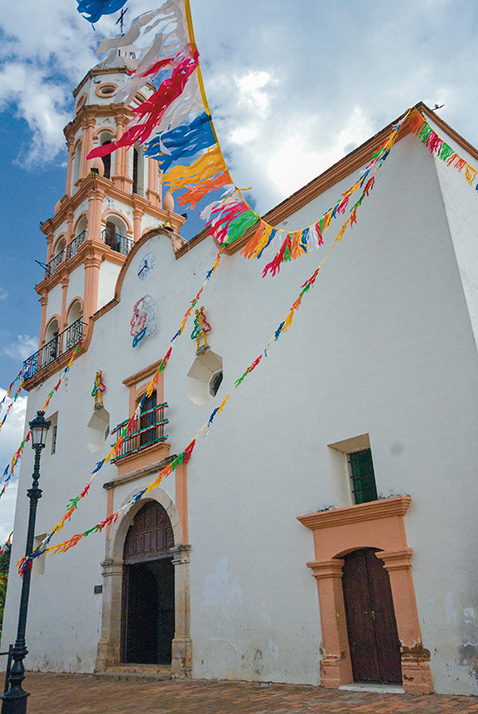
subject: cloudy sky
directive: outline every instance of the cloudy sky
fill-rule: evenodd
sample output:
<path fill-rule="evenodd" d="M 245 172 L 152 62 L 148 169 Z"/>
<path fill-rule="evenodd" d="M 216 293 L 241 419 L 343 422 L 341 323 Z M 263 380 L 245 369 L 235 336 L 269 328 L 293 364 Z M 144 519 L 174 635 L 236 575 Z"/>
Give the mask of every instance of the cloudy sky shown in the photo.
<path fill-rule="evenodd" d="M 320 0 L 190 0 L 206 89 L 218 134 L 237 185 L 253 187 L 258 211 L 265 211 L 389 123 L 420 99 L 431 107 L 444 104 L 439 114 L 474 145 L 478 145 L 477 58 L 478 2 L 470 0 Z M 64 193 L 66 155 L 62 130 L 73 114 L 72 90 L 96 61 L 97 40 L 114 35 L 117 15 L 100 20 L 95 31 L 76 11 L 76 0 L 24 0 L 4 4 L 0 18 L 0 147 L 3 179 L 0 195 L 1 234 L 0 287 L 0 396 L 21 367 L 21 360 L 37 349 L 40 309 L 33 287 L 44 275 L 36 260 L 45 262 L 46 244 L 38 224 L 51 216 L 56 202 Z M 0 433 L 0 473 L 21 439 L 24 402 L 20 402 L 9 427 Z M 0 540 L 11 528 L 14 487 L 0 502 Z M 148 0 L 129 0 L 127 20 L 158 5 Z"/>

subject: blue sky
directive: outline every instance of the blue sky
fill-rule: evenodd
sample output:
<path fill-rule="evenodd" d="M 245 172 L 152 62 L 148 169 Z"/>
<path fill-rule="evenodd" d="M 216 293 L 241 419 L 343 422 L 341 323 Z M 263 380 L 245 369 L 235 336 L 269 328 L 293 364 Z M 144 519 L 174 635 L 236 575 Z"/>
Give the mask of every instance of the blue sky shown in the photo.
<path fill-rule="evenodd" d="M 407 108 L 421 99 L 430 106 L 445 104 L 439 115 L 474 145 L 478 144 L 478 126 L 476 121 L 478 76 L 477 52 L 478 4 L 475 0 L 404 0 L 399 4 L 381 0 L 206 0 L 190 0 L 206 89 L 219 137 L 237 185 L 251 186 L 258 211 L 267 210 L 400 115 Z M 76 0 L 24 0 L 3 6 L 0 21 L 0 157 L 2 172 L 0 243 L 0 398 L 19 370 L 22 360 L 37 349 L 41 309 L 33 286 L 42 279 L 42 270 L 34 260 L 45 261 L 46 243 L 38 224 L 53 215 L 55 203 L 64 193 L 66 157 L 62 129 L 72 116 L 72 90 L 98 59 L 94 53 L 97 39 L 114 35 L 117 15 L 100 20 L 95 31 L 76 11 Z M 22 415 L 25 403 L 21 400 L 8 428 L 0 431 L 0 472 L 22 438 Z M 0 502 L 0 540 L 8 533 L 13 517 L 15 486 Z M 129 0 L 127 20 L 155 6 L 150 0 Z"/>

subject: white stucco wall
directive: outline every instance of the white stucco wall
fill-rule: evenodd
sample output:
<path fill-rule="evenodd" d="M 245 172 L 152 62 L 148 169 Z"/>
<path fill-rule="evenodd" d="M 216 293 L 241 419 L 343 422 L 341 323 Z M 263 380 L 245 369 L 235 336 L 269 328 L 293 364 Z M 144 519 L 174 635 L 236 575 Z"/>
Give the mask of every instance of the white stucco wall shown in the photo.
<path fill-rule="evenodd" d="M 45 325 L 47 325 L 52 316 L 56 314 L 61 316 L 62 292 L 62 288 L 60 283 L 51 289 L 48 295 L 48 299 L 46 315 L 46 320 Z"/>
<path fill-rule="evenodd" d="M 121 215 L 126 217 L 130 224 L 132 230 L 133 226 L 133 209 L 114 198 L 110 197 L 105 197 L 103 204 L 103 211 L 112 210 L 110 211 L 115 211 Z"/>
<path fill-rule="evenodd" d="M 85 199 L 77 208 L 74 214 L 74 224 L 76 227 L 76 223 L 80 218 L 83 214 L 87 214 L 88 213 L 89 203 L 88 199 Z"/>
<path fill-rule="evenodd" d="M 318 683 L 321 637 L 316 585 L 305 563 L 314 559 L 312 536 L 295 517 L 335 505 L 336 486 L 327 445 L 363 434 L 369 434 L 380 497 L 411 494 L 412 502 L 405 519 L 408 543 L 413 549 L 413 576 L 424 646 L 430 650 L 433 684 L 438 692 L 476 693 L 476 676 L 462 649 L 467 642 L 475 643 L 476 573 L 471 566 L 476 548 L 475 502 L 478 423 L 477 353 L 459 270 L 433 158 L 410 136 L 399 143 L 379 173 L 375 189 L 357 213 L 358 224 L 337 244 L 295 317 L 292 329 L 271 346 L 269 354 L 233 395 L 210 429 L 201 434 L 188 467 L 189 539 L 191 546 L 191 625 L 194 677 Z M 176 262 L 167 236 L 154 236 L 135 253 L 124 279 L 119 303 L 95 322 L 93 338 L 87 354 L 78 358 L 50 408 L 58 412 L 58 451 L 42 460 L 43 497 L 39 507 L 37 533 L 44 532 L 63 515 L 65 503 L 80 492 L 103 451 L 91 455 L 86 447 L 86 426 L 93 412 L 91 392 L 95 371 L 102 368 L 107 390 L 104 400 L 112 428 L 128 416 L 128 391 L 122 380 L 163 357 L 184 313 L 218 254 L 212 241 L 204 241 Z M 260 277 L 266 261 L 245 261 L 239 254 L 225 257 L 200 299 L 212 328 L 209 344 L 224 360 L 224 380 L 214 401 L 196 407 L 187 398 L 187 373 L 195 357 L 195 343 L 189 339 L 192 319 L 176 344 L 164 375 L 170 453 L 180 453 L 272 336 L 305 282 L 324 257 L 340 224 L 326 233 L 326 245 L 296 262 L 285 264 L 277 278 Z M 33 579 L 28 639 L 30 667 L 66 671 L 92 671 L 99 637 L 101 597 L 93 594 L 94 585 L 100 584 L 105 537 L 93 534 L 66 554 L 46 559 L 45 574 Z M 117 474 L 115 465 L 102 468 L 87 497 L 61 533 L 64 539 L 101 521 L 106 516 L 106 493 L 101 485 Z M 133 349 L 129 323 L 135 302 L 148 293 L 156 304 L 156 330 Z M 332 204 L 352 179 L 326 192 L 290 220 L 288 227 L 312 223 Z M 11 641 L 19 581 L 14 576 L 9 584 L 4 645 Z M 114 489 L 114 508 L 149 481 L 146 477 Z M 30 394 L 29 419 L 56 381 L 56 375 Z M 156 267 L 147 281 L 137 279 L 139 263 L 147 251 L 156 255 Z M 15 532 L 25 533 L 26 505 L 20 497 Z M 26 489 L 33 464 L 28 453 L 21 470 L 21 489 Z M 13 562 L 19 559 L 23 544 L 20 534 L 14 541 Z M 174 475 L 161 484 L 174 500 Z"/>
<path fill-rule="evenodd" d="M 120 271 L 121 267 L 106 261 L 100 265 L 98 292 L 98 304 L 97 309 L 99 309 L 113 298 L 115 289 L 116 281 Z"/>
<path fill-rule="evenodd" d="M 435 157 L 435 162 L 454 247 L 476 342 L 478 343 L 478 242 L 476 238 L 476 226 L 478 218 L 478 207 L 477 194 L 475 188 L 478 178 L 473 181 L 471 186 L 465 179 L 465 171 L 459 172 L 454 168 L 450 168 L 442 161 Z M 476 170 L 478 170 L 478 161 L 451 138 L 447 136 L 447 143 Z M 430 120 L 430 125 L 441 135 L 442 131 Z M 424 146 L 421 151 L 428 151 Z"/>
<path fill-rule="evenodd" d="M 67 222 L 65 219 L 55 231 L 54 234 L 53 242 L 55 243 L 56 239 L 63 233 L 63 234 L 67 232 Z"/>
<path fill-rule="evenodd" d="M 101 85 L 108 83 L 115 84 L 119 86 L 125 81 L 125 72 L 120 72 L 116 73 L 110 73 L 103 75 L 96 75 L 90 78 L 85 84 L 80 93 L 80 94 L 87 93 L 86 105 L 104 105 L 111 104 L 114 100 L 112 96 L 101 97 L 96 94 L 96 88 Z"/>
<path fill-rule="evenodd" d="M 163 221 L 159 221 L 156 217 L 146 214 L 143 215 L 141 227 L 143 232 L 148 229 L 161 227 L 163 225 Z"/>
<path fill-rule="evenodd" d="M 69 276 L 69 281 L 67 291 L 67 310 L 70 305 L 72 300 L 77 297 L 84 298 L 84 290 L 85 272 L 84 265 L 81 265 L 71 272 Z"/>

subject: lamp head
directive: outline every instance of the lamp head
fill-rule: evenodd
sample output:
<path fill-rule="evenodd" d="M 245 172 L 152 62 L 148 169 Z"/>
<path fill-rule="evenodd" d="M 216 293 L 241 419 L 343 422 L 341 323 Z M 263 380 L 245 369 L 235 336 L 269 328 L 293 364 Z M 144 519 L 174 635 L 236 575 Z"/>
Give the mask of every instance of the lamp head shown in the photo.
<path fill-rule="evenodd" d="M 47 432 L 51 424 L 52 423 L 44 418 L 44 411 L 38 411 L 36 417 L 28 423 L 32 432 L 32 447 L 45 448 Z"/>

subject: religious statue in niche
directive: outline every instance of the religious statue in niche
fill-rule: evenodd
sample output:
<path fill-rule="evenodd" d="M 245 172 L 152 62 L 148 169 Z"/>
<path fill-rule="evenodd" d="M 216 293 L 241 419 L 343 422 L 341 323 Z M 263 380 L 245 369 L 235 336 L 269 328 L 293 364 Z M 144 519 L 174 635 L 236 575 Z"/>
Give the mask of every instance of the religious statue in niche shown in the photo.
<path fill-rule="evenodd" d="M 191 334 L 191 339 L 196 339 L 196 354 L 199 355 L 206 351 L 209 347 L 207 340 L 206 334 L 211 331 L 211 327 L 206 318 L 204 311 L 205 307 L 201 307 L 200 310 L 196 310 L 195 313 L 194 328 Z M 201 346 L 201 340 L 203 344 Z"/>
<path fill-rule="evenodd" d="M 102 371 L 97 371 L 95 376 L 93 389 L 90 396 L 94 397 L 95 403 L 95 409 L 102 409 L 104 405 L 103 404 L 103 395 L 106 390 L 106 386 L 102 377 Z"/>
<path fill-rule="evenodd" d="M 130 333 L 133 338 L 132 346 L 136 347 L 140 341 L 149 336 L 156 328 L 156 314 L 155 305 L 153 299 L 150 295 L 145 295 L 136 302 L 133 309 L 133 315 L 130 323 L 131 329 Z"/>

